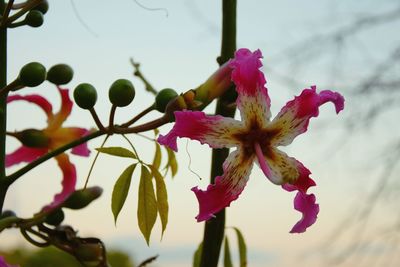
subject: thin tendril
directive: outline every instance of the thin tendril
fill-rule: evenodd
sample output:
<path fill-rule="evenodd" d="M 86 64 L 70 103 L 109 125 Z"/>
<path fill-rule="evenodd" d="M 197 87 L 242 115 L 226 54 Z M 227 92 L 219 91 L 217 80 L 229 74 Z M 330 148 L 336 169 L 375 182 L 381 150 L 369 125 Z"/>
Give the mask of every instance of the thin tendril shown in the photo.
<path fill-rule="evenodd" d="M 164 11 L 166 15 L 167 18 L 169 15 L 169 13 L 167 9 L 165 8 L 150 8 L 146 6 L 145 6 L 142 4 L 137 0 L 133 0 L 138 6 L 146 10 L 151 11 Z"/>
<path fill-rule="evenodd" d="M 84 21 L 82 17 L 81 17 L 75 4 L 74 0 L 71 0 L 71 5 L 76 16 L 76 17 L 85 29 L 91 34 L 95 37 L 98 37 L 98 34 L 93 31 Z"/>
<path fill-rule="evenodd" d="M 87 187 L 88 182 L 91 174 L 93 170 L 95 163 L 96 162 L 98 157 L 100 153 L 100 151 L 97 151 L 96 155 L 90 167 L 86 180 L 84 185 L 84 189 L 88 188 Z M 101 145 L 101 149 L 105 144 L 110 135 L 106 135 L 105 139 L 104 140 Z"/>
<path fill-rule="evenodd" d="M 186 151 L 189 158 L 188 170 L 195 175 L 201 180 L 202 180 L 201 176 L 194 171 L 193 170 L 191 167 L 191 165 L 192 161 L 191 156 L 188 150 L 188 148 L 189 140 L 187 140 L 185 148 L 186 148 Z"/>

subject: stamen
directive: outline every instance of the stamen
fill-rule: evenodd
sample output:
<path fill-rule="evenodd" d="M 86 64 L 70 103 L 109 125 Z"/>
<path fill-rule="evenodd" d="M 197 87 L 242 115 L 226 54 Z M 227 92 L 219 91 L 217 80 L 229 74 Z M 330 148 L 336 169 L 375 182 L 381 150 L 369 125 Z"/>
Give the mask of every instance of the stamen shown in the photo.
<path fill-rule="evenodd" d="M 272 176 L 272 174 L 271 170 L 267 164 L 266 160 L 265 159 L 264 155 L 261 149 L 260 144 L 256 142 L 254 145 L 255 150 L 258 160 L 260 167 L 265 175 L 269 178 L 273 177 Z"/>

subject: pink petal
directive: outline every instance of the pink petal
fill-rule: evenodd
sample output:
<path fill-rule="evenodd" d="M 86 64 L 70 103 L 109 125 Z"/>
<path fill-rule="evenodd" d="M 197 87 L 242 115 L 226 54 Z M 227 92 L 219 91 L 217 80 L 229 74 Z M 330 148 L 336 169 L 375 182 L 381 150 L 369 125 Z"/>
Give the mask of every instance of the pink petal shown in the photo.
<path fill-rule="evenodd" d="M 75 166 L 69 160 L 68 155 L 63 153 L 55 157 L 62 172 L 63 173 L 62 188 L 61 192 L 55 195 L 53 201 L 48 205 L 43 208 L 43 212 L 44 211 L 48 212 L 56 208 L 61 204 L 75 191 L 75 187 L 77 178 Z"/>
<path fill-rule="evenodd" d="M 316 185 L 316 183 L 310 177 L 311 173 L 301 162 L 297 161 L 296 160 L 297 169 L 299 176 L 297 180 L 295 182 L 291 183 L 287 183 L 281 186 L 286 190 L 289 191 L 293 191 L 297 190 L 306 193 L 310 186 L 311 187 Z"/>
<path fill-rule="evenodd" d="M 11 153 L 6 155 L 5 163 L 6 167 L 10 167 L 16 164 L 22 163 L 24 162 L 29 163 L 35 160 L 48 152 L 48 148 L 32 148 L 24 146 L 22 146 L 19 148 Z"/>
<path fill-rule="evenodd" d="M 50 130 L 54 130 L 55 129 L 60 128 L 63 123 L 67 118 L 70 114 L 72 109 L 73 103 L 70 98 L 68 94 L 69 90 L 67 89 L 63 89 L 59 87 L 57 87 L 61 97 L 61 107 L 59 112 L 55 114 L 53 119 L 49 122 L 49 124 L 47 128 Z"/>
<path fill-rule="evenodd" d="M 206 192 L 195 187 L 191 189 L 195 193 L 199 203 L 199 213 L 196 218 L 198 222 L 210 219 L 218 212 L 224 208 L 229 206 L 231 202 L 237 199 L 243 190 L 248 180 L 252 167 L 253 158 L 247 158 L 241 150 L 237 150 L 229 154 L 223 165 L 224 173 L 222 176 L 217 176 L 215 180 L 215 184 L 211 184 L 208 186 Z"/>
<path fill-rule="evenodd" d="M 263 74 L 259 69 L 262 65 L 261 61 L 262 55 L 259 49 L 252 53 L 249 49 L 240 49 L 235 54 L 235 58 L 229 63 L 233 69 L 232 74 L 232 79 L 236 86 L 236 89 L 238 93 L 238 97 L 236 102 L 237 106 L 241 113 L 242 120 L 248 125 L 256 123 L 263 129 L 269 121 L 271 115 L 270 112 L 270 99 L 268 95 L 267 88 L 264 86 L 266 82 Z"/>
<path fill-rule="evenodd" d="M 284 146 L 290 144 L 296 136 L 306 132 L 309 122 L 312 117 L 317 117 L 319 113 L 319 107 L 328 102 L 332 102 L 335 106 L 336 112 L 339 113 L 344 107 L 344 97 L 338 93 L 327 90 L 317 93 L 315 85 L 310 88 L 312 89 L 304 89 L 300 96 L 297 97 L 293 100 L 288 102 L 274 119 L 269 127 L 272 129 L 279 129 L 280 133 L 270 142 L 274 146 Z"/>
<path fill-rule="evenodd" d="M 294 200 L 294 208 L 298 211 L 302 213 L 302 217 L 293 227 L 290 233 L 301 233 L 305 232 L 307 228 L 316 222 L 317 216 L 319 212 L 319 206 L 316 202 L 315 194 L 306 194 L 300 191 L 299 191 L 296 196 Z"/>
<path fill-rule="evenodd" d="M 7 103 L 20 100 L 26 101 L 38 105 L 46 114 L 49 121 L 53 116 L 52 109 L 52 105 L 43 97 L 39 95 L 34 94 L 30 95 L 26 95 L 22 96 L 23 95 L 11 95 L 7 97 Z"/>
<path fill-rule="evenodd" d="M 7 263 L 3 257 L 4 256 L 0 256 L 0 267 L 19 267 L 16 265 L 12 265 Z"/>
<path fill-rule="evenodd" d="M 232 147 L 237 145 L 240 143 L 232 136 L 243 128 L 242 123 L 233 119 L 221 116 L 207 116 L 204 112 L 196 111 L 177 111 L 174 113 L 175 117 L 175 123 L 171 131 L 165 136 L 161 135 L 158 139 L 159 143 L 167 146 L 176 151 L 177 151 L 177 137 L 186 137 L 191 139 L 200 141 L 203 145 L 205 143 L 214 148 Z"/>

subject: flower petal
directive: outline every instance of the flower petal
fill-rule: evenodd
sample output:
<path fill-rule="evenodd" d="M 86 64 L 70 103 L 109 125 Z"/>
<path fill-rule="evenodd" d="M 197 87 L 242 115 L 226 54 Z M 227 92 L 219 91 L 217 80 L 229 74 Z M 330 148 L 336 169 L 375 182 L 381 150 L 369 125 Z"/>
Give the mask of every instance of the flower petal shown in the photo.
<path fill-rule="evenodd" d="M 229 63 L 233 69 L 232 74 L 232 79 L 236 86 L 236 89 L 238 93 L 236 104 L 241 113 L 242 120 L 248 125 L 256 123 L 263 129 L 269 121 L 271 115 L 270 110 L 270 99 L 268 95 L 267 88 L 264 86 L 266 82 L 264 75 L 259 69 L 262 65 L 260 59 L 263 57 L 259 49 L 252 53 L 249 49 L 239 49 L 235 54 L 235 58 Z"/>
<path fill-rule="evenodd" d="M 196 218 L 198 222 L 210 219 L 218 212 L 224 208 L 229 206 L 231 202 L 237 199 L 243 190 L 248 180 L 252 167 L 253 158 L 246 158 L 245 154 L 239 149 L 230 153 L 223 165 L 224 172 L 222 176 L 217 176 L 215 179 L 215 184 L 211 184 L 208 186 L 206 192 L 195 187 L 191 189 L 195 193 L 199 203 L 199 213 Z"/>
<path fill-rule="evenodd" d="M 297 170 L 299 174 L 298 178 L 294 182 L 283 184 L 282 186 L 285 190 L 289 191 L 293 191 L 297 190 L 306 193 L 310 186 L 311 187 L 316 185 L 316 183 L 310 177 L 311 173 L 302 163 L 296 160 L 296 162 Z"/>
<path fill-rule="evenodd" d="M 48 121 L 52 119 L 53 115 L 52 110 L 52 105 L 43 97 L 39 95 L 34 94 L 30 95 L 24 95 L 24 96 L 16 94 L 17 95 L 11 95 L 7 97 L 7 103 L 20 100 L 26 101 L 37 105 L 38 106 L 46 113 Z"/>
<path fill-rule="evenodd" d="M 294 208 L 298 211 L 302 213 L 302 217 L 293 227 L 289 233 L 301 233 L 305 232 L 307 228 L 316 222 L 317 216 L 319 212 L 319 206 L 316 202 L 315 194 L 306 194 L 300 191 L 299 191 L 296 196 L 294 200 Z"/>
<path fill-rule="evenodd" d="M 169 147 L 175 151 L 177 151 L 177 137 L 186 137 L 191 139 L 200 141 L 203 145 L 205 143 L 214 148 L 232 147 L 238 145 L 240 142 L 231 136 L 243 128 L 242 123 L 233 119 L 217 115 L 218 116 L 207 116 L 204 112 L 196 111 L 177 111 L 174 113 L 175 117 L 175 123 L 171 131 L 166 136 L 160 135 L 158 142 Z"/>
<path fill-rule="evenodd" d="M 272 129 L 278 129 L 280 133 L 271 140 L 271 144 L 274 146 L 285 146 L 291 143 L 295 137 L 303 133 L 307 130 L 309 122 L 312 117 L 317 117 L 319 113 L 319 107 L 327 102 L 331 102 L 335 105 L 336 113 L 339 113 L 344 107 L 344 97 L 338 93 L 327 90 L 317 93 L 315 85 L 310 88 L 312 89 L 304 89 L 300 95 L 293 100 L 288 102 L 274 119 L 268 127 Z"/>
<path fill-rule="evenodd" d="M 49 147 L 51 149 L 55 149 L 68 143 L 78 139 L 90 132 L 87 129 L 75 127 L 70 127 L 66 128 L 61 128 L 57 129 L 54 131 L 50 131 L 46 128 L 45 132 L 50 138 L 50 142 Z M 90 152 L 87 146 L 87 142 L 83 144 L 73 148 L 71 152 L 74 154 L 82 156 L 89 156 Z"/>
<path fill-rule="evenodd" d="M 69 90 L 67 89 L 63 89 L 59 87 L 57 87 L 61 97 L 61 107 L 59 112 L 55 114 L 53 119 L 49 121 L 49 125 L 48 125 L 47 129 L 52 130 L 56 129 L 61 127 L 62 123 L 67 119 L 71 112 L 73 103 L 70 98 L 68 94 Z"/>
<path fill-rule="evenodd" d="M 19 148 L 11 153 L 6 155 L 5 163 L 6 167 L 10 167 L 16 164 L 22 163 L 24 162 L 29 163 L 40 157 L 48 152 L 48 148 L 32 148 L 24 146 L 22 146 Z"/>
<path fill-rule="evenodd" d="M 55 195 L 53 201 L 48 205 L 43 208 L 43 211 L 48 212 L 56 208 L 61 204 L 75 191 L 75 187 L 77 178 L 75 165 L 70 162 L 67 154 L 63 153 L 55 157 L 62 172 L 63 173 L 62 188 L 61 192 Z"/>
<path fill-rule="evenodd" d="M 296 181 L 299 177 L 299 173 L 297 167 L 297 162 L 295 158 L 290 157 L 285 153 L 275 148 L 269 148 L 267 155 L 263 154 L 262 155 L 260 150 L 257 154 L 258 160 L 258 164 L 264 173 L 271 182 L 275 184 L 280 185 L 290 182 Z"/>

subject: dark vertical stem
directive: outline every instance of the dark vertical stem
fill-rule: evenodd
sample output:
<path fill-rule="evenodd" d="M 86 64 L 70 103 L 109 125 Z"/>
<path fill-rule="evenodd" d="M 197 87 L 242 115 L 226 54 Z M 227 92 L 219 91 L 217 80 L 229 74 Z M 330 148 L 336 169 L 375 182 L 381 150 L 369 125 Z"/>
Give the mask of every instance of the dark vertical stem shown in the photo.
<path fill-rule="evenodd" d="M 216 214 L 216 217 L 206 222 L 204 232 L 202 253 L 200 267 L 217 267 L 224 234 L 225 224 L 225 209 Z M 221 54 L 217 61 L 221 65 L 233 57 L 236 47 L 236 12 L 237 0 L 223 0 L 222 37 Z M 235 112 L 235 108 L 231 108 L 228 104 L 232 103 L 235 93 L 235 89 L 232 87 L 217 101 L 216 114 L 228 117 L 233 117 Z M 223 173 L 222 165 L 229 153 L 229 149 L 213 149 L 212 154 L 211 184 L 214 183 L 215 177 Z"/>
<path fill-rule="evenodd" d="M 8 185 L 5 180 L 5 149 L 6 127 L 6 102 L 7 94 L 1 94 L 0 97 L 0 214 L 3 207 L 5 197 L 8 187 Z M 7 70 L 7 27 L 0 27 L 0 88 L 6 87 L 7 82 L 6 78 Z M 0 14 L 3 14 L 5 8 L 5 4 L 4 0 L 0 0 Z"/>

